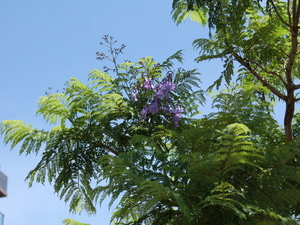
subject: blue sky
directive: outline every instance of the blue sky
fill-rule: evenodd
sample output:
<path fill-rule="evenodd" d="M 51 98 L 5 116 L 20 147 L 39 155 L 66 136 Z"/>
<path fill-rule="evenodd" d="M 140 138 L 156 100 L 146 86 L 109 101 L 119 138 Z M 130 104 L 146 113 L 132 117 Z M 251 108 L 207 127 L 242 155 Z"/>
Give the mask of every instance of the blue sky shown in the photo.
<path fill-rule="evenodd" d="M 23 120 L 27 123 L 39 128 L 47 127 L 42 119 L 35 115 L 37 108 L 37 99 L 48 91 L 48 87 L 52 87 L 54 91 L 63 89 L 64 83 L 72 77 L 76 77 L 85 82 L 90 71 L 94 69 L 102 69 L 107 62 L 101 62 L 96 60 L 95 52 L 103 50 L 99 44 L 103 35 L 108 34 L 117 39 L 119 44 L 125 43 L 126 47 L 123 58 L 135 61 L 142 57 L 152 56 L 158 61 L 162 61 L 180 49 L 184 50 L 186 60 L 183 67 L 187 69 L 198 68 L 202 75 L 203 89 L 207 88 L 219 76 L 223 65 L 216 61 L 196 65 L 193 60 L 197 55 L 191 44 L 194 39 L 207 36 L 207 30 L 198 24 L 187 21 L 179 26 L 176 26 L 171 17 L 171 8 L 172 0 L 153 0 L 149 1 L 133 0 L 50 0 L 12 0 L 8 1 L 0 0 L 0 52 L 1 56 L 0 65 L 1 80 L 0 85 L 0 99 L 1 105 L 0 120 L 15 119 Z M 84 214 L 80 216 L 69 215 L 68 206 L 55 195 L 51 186 L 38 184 L 29 189 L 27 184 L 24 180 L 27 174 L 36 164 L 39 156 L 19 156 L 17 148 L 11 151 L 9 147 L 0 144 L 0 160 L 1 170 L 9 177 L 8 190 L 8 198 L 0 198 L 0 210 L 5 216 L 4 225 L 49 225 L 60 224 L 63 219 L 71 217 L 93 225 L 109 225 L 110 213 L 106 205 L 99 209 L 96 216 L 89 217 Z M 209 112 L 210 105 L 199 110 Z"/>

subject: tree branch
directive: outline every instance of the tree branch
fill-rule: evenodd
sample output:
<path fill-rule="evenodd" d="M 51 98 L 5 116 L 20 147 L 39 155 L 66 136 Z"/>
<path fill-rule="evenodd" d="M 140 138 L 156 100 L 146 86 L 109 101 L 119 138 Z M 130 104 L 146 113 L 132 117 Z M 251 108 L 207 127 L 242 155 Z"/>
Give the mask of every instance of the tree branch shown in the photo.
<path fill-rule="evenodd" d="M 294 23 L 294 26 L 298 26 L 299 21 L 300 9 L 300 0 L 298 0 L 298 5 L 296 13 L 296 21 L 295 19 L 296 23 L 295 25 Z"/>
<path fill-rule="evenodd" d="M 99 148 L 101 149 L 102 148 L 106 149 L 109 153 L 110 152 L 116 156 L 119 156 L 119 152 L 113 149 L 109 146 L 105 144 L 102 142 L 94 142 L 92 146 L 94 148 L 98 147 Z"/>
<path fill-rule="evenodd" d="M 296 0 L 293 0 L 292 11 L 292 25 L 291 23 L 292 26 L 295 25 L 296 11 Z"/>
<path fill-rule="evenodd" d="M 119 152 L 114 150 L 108 146 L 104 145 L 105 148 L 116 156 L 119 156 Z"/>
<path fill-rule="evenodd" d="M 265 69 L 262 65 L 257 63 L 253 61 L 248 59 L 248 61 L 256 65 L 266 73 L 269 74 L 276 76 L 277 76 L 284 85 L 287 89 L 287 84 L 281 75 L 280 75 L 275 72 L 269 71 Z"/>
<path fill-rule="evenodd" d="M 292 20 L 290 10 L 290 0 L 288 0 L 287 5 L 287 14 L 288 16 L 289 24 L 292 24 Z"/>
<path fill-rule="evenodd" d="M 296 57 L 297 53 L 298 41 L 298 31 L 297 27 L 291 27 L 290 31 L 291 31 L 292 38 L 291 43 L 292 41 L 291 50 L 289 56 L 288 62 L 285 69 L 286 71 L 286 79 L 287 83 L 289 86 L 291 88 L 293 84 L 292 74 L 292 70 Z"/>
<path fill-rule="evenodd" d="M 250 73 L 254 75 L 261 83 L 267 87 L 270 91 L 281 99 L 284 100 L 286 100 L 287 96 L 286 96 L 279 91 L 266 80 L 248 63 L 250 62 L 247 62 L 235 52 L 230 53 L 232 54 L 239 63 L 248 69 Z"/>
<path fill-rule="evenodd" d="M 274 3 L 273 0 L 270 0 L 271 3 L 275 11 L 277 16 L 283 24 L 284 24 L 289 27 L 290 27 L 290 24 L 285 21 L 281 16 L 278 11 L 277 8 Z"/>
<path fill-rule="evenodd" d="M 287 58 L 289 55 L 289 54 L 285 52 L 282 48 L 279 48 L 279 49 Z"/>
<path fill-rule="evenodd" d="M 298 85 L 294 85 L 294 90 L 296 90 L 300 89 L 300 84 L 296 84 Z"/>

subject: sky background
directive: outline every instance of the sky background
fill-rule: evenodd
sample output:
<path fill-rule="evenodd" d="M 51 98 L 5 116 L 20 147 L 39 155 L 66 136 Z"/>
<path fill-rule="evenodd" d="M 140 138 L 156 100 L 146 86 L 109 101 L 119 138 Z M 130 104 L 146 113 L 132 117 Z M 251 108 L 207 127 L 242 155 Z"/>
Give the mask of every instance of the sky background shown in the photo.
<path fill-rule="evenodd" d="M 199 69 L 204 90 L 217 79 L 222 69 L 222 64 L 218 61 L 208 62 L 197 64 L 193 61 L 198 52 L 192 49 L 192 41 L 198 38 L 207 37 L 207 30 L 199 24 L 187 21 L 178 26 L 171 19 L 171 8 L 172 0 L 85 0 L 0 0 L 0 73 L 1 77 L 0 88 L 0 99 L 1 105 L 0 120 L 15 119 L 21 120 L 38 128 L 47 128 L 42 118 L 36 116 L 37 100 L 48 91 L 48 87 L 52 87 L 52 92 L 61 91 L 68 80 L 72 77 L 76 77 L 83 82 L 87 82 L 87 74 L 94 69 L 102 69 L 104 65 L 109 65 L 109 62 L 96 61 L 95 51 L 107 51 L 99 44 L 103 35 L 107 34 L 112 36 L 118 41 L 119 45 L 123 43 L 127 46 L 120 60 L 127 59 L 135 62 L 140 58 L 147 56 L 153 56 L 157 62 L 161 62 L 180 49 L 184 49 L 185 59 L 183 67 L 187 69 Z M 89 217 L 83 213 L 79 216 L 69 215 L 68 206 L 55 195 L 52 188 L 49 184 L 35 184 L 30 189 L 24 180 L 28 172 L 37 164 L 39 157 L 34 155 L 24 156 L 19 156 L 18 148 L 11 150 L 0 141 L 0 161 L 1 169 L 8 177 L 8 197 L 0 199 L 0 210 L 5 216 L 4 225 L 59 225 L 64 218 L 73 218 L 92 225 L 108 225 L 111 214 L 105 204 L 99 207 L 97 215 Z M 207 114 L 210 110 L 210 104 L 199 109 Z"/>

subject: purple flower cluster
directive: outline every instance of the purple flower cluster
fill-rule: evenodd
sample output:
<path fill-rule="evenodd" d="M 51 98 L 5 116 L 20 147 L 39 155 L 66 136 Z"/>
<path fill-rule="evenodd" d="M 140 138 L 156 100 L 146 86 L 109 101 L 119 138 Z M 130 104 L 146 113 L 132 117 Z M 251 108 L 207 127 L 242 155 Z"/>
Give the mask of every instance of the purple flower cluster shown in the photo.
<path fill-rule="evenodd" d="M 138 101 L 137 97 L 138 91 L 139 90 L 134 89 L 131 94 L 131 100 L 134 101 Z"/>
<path fill-rule="evenodd" d="M 173 117 L 172 119 L 176 127 L 179 126 L 179 120 L 180 120 L 182 116 L 181 113 L 184 113 L 185 111 L 183 107 L 179 105 L 178 107 L 177 105 L 177 108 L 173 110 Z"/>
<path fill-rule="evenodd" d="M 143 87 L 147 90 L 150 90 L 154 88 L 154 87 L 152 83 L 152 79 L 150 78 L 144 77 L 145 80 L 143 85 L 141 86 Z"/>
<path fill-rule="evenodd" d="M 173 118 L 172 119 L 175 125 L 175 126 L 179 126 L 179 121 L 182 117 L 181 113 L 185 111 L 183 107 L 179 105 L 176 108 L 170 105 L 171 101 L 169 95 L 170 92 L 175 90 L 176 89 L 176 85 L 172 82 L 172 76 L 169 75 L 169 76 L 165 78 L 158 84 L 154 86 L 152 81 L 151 78 L 144 76 L 144 81 L 141 87 L 147 90 L 152 90 L 154 93 L 154 99 L 150 105 L 151 106 L 147 105 L 141 110 L 140 115 L 141 113 L 141 119 L 147 119 L 147 114 L 150 113 L 153 115 L 157 113 L 160 109 L 161 110 L 165 113 L 169 114 L 173 114 Z M 131 96 L 132 101 L 138 101 L 137 97 L 138 91 L 136 89 L 132 91 Z"/>
<path fill-rule="evenodd" d="M 163 99 L 165 98 L 169 99 L 169 93 L 174 90 L 175 90 L 176 86 L 176 85 L 169 80 L 168 80 L 164 82 L 163 82 L 155 87 L 155 89 L 156 91 L 154 96 L 159 99 Z"/>

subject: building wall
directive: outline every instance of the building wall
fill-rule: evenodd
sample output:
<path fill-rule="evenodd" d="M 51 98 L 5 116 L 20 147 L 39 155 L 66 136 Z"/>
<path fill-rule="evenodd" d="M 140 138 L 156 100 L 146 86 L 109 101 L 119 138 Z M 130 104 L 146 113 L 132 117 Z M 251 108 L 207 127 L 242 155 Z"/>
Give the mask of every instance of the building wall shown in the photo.
<path fill-rule="evenodd" d="M 6 175 L 0 171 L 0 197 L 6 197 L 7 195 L 7 181 L 8 179 Z M 0 211 L 0 225 L 3 225 L 4 221 L 4 216 Z"/>
<path fill-rule="evenodd" d="M 0 171 L 0 197 L 6 197 L 7 195 L 7 181 L 8 179 L 6 175 Z"/>

